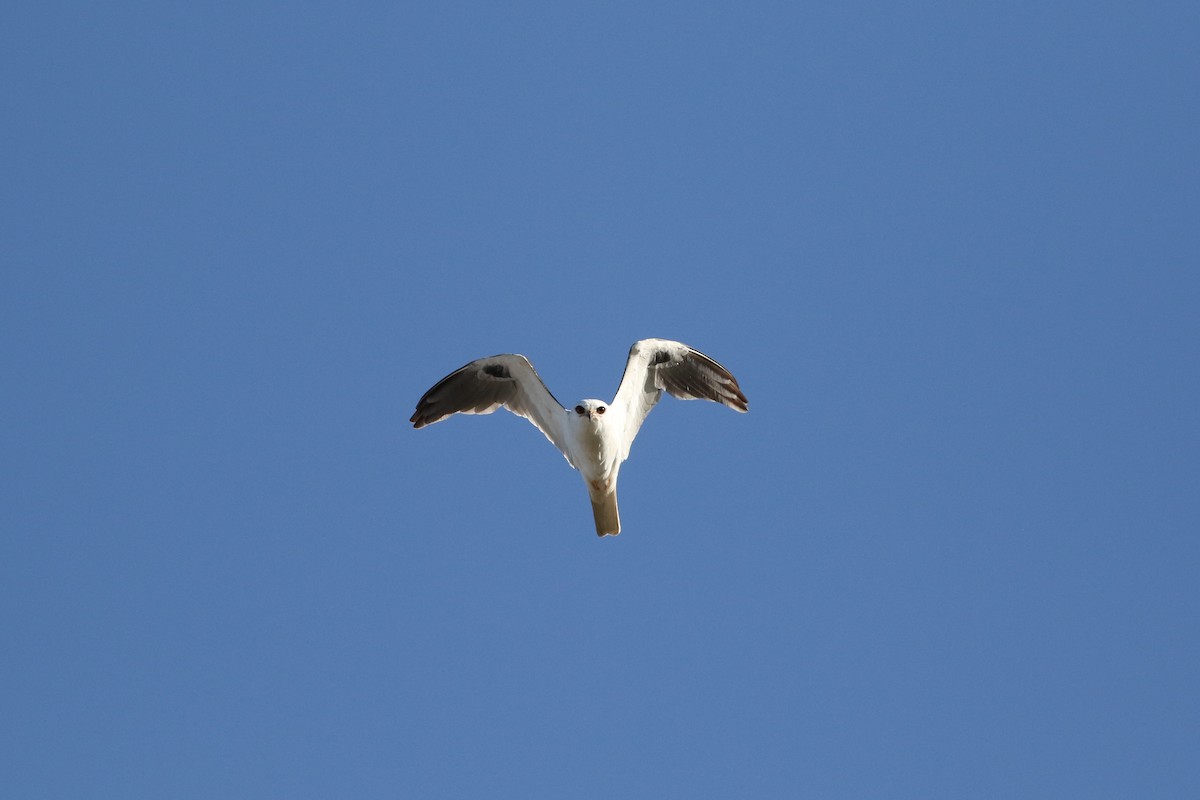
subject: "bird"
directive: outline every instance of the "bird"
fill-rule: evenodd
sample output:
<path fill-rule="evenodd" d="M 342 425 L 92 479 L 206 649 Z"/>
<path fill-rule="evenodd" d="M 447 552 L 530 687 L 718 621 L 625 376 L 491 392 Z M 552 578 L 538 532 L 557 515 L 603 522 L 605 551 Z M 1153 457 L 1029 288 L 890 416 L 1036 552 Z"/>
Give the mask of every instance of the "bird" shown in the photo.
<path fill-rule="evenodd" d="M 612 402 L 583 398 L 571 408 L 563 407 L 552 395 L 525 355 L 508 353 L 474 360 L 439 380 L 419 400 L 410 421 L 416 430 L 457 414 L 490 414 L 501 407 L 532 422 L 563 455 L 570 466 L 581 473 L 591 502 L 597 536 L 619 535 L 621 527 L 617 498 L 617 477 L 643 422 L 665 392 L 678 399 L 701 399 L 717 402 L 740 413 L 748 412 L 748 402 L 735 377 L 714 359 L 676 340 L 642 339 L 631 346 L 622 378 Z"/>

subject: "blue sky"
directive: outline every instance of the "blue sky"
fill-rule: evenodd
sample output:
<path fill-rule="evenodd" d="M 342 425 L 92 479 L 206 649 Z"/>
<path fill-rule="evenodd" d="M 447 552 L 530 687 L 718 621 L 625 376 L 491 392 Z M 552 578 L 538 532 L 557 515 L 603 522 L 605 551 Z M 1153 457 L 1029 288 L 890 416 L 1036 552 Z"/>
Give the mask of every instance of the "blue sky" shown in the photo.
<path fill-rule="evenodd" d="M 9 797 L 796 797 L 837 798 L 1186 797 L 1200 794 L 1198 286 L 1200 197 L 1195 3 L 910 4 L 18 4 L 0 13 L 3 188 L 0 198 L 0 453 L 0 772 Z M 730 367 L 750 399 L 750 414 L 666 399 L 648 420 L 621 475 L 622 536 L 598 541 L 581 480 L 529 424 L 512 416 L 459 417 L 417 432 L 406 421 L 423 390 L 465 361 L 499 352 L 526 353 L 560 401 L 613 395 L 629 344 L 643 336 L 682 339 Z"/>

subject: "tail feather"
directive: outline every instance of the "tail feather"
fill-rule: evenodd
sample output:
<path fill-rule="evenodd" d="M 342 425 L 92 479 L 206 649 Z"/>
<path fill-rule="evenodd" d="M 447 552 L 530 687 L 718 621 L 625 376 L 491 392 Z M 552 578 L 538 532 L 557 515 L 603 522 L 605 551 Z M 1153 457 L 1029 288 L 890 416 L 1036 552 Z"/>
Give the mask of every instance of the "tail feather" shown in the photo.
<path fill-rule="evenodd" d="M 597 536 L 614 535 L 619 534 L 621 529 L 617 502 L 616 491 L 598 496 L 594 495 L 590 496 L 596 527 Z"/>

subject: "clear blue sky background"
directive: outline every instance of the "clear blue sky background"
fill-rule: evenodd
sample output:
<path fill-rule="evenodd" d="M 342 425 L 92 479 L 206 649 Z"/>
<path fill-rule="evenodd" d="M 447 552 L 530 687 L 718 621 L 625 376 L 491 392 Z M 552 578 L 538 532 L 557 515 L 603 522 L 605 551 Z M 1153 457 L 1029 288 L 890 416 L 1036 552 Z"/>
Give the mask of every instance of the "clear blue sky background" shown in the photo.
<path fill-rule="evenodd" d="M 1200 94 L 1196 3 L 377 3 L 11 3 L 0 15 L 2 197 L 0 299 L 0 781 L 8 798 L 648 797 L 1169 798 L 1200 797 L 1200 403 Z M 581 480 L 535 430 L 515 416 L 457 417 L 418 433 L 406 421 L 427 386 L 471 358 L 507 351 L 526 353 L 561 401 L 613 394 L 631 341 L 650 336 L 680 339 L 723 361 L 743 383 L 751 413 L 665 399 L 648 421 L 622 474 L 623 535 L 598 541 Z"/>

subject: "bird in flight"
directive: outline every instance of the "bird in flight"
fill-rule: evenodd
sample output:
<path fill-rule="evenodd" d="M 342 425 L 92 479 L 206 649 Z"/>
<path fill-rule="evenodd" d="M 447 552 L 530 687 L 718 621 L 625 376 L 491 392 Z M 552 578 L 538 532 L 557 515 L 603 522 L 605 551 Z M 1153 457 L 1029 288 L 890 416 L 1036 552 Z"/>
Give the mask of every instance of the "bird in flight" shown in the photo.
<path fill-rule="evenodd" d="M 569 464 L 582 474 L 592 505 L 597 535 L 619 535 L 621 528 L 616 495 L 618 473 L 645 418 L 660 399 L 664 391 L 679 399 L 702 399 L 717 402 L 744 414 L 749 404 L 733 375 L 716 361 L 681 342 L 661 339 L 643 339 L 632 344 L 624 372 L 614 400 L 582 399 L 571 409 L 563 408 L 546 387 L 526 357 L 515 354 L 503 354 L 472 361 L 439 381 L 422 396 L 410 421 L 417 430 L 457 413 L 489 414 L 501 407 L 532 422 L 563 454 Z"/>

